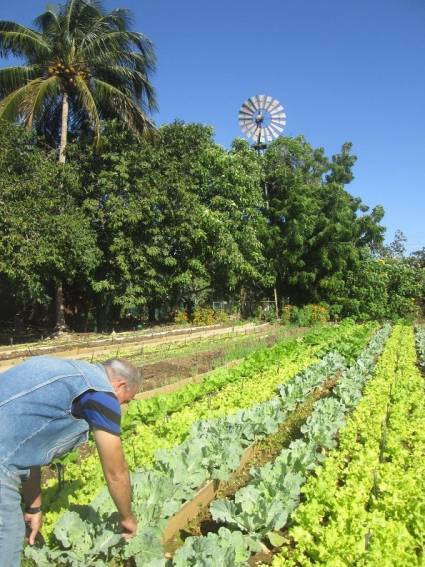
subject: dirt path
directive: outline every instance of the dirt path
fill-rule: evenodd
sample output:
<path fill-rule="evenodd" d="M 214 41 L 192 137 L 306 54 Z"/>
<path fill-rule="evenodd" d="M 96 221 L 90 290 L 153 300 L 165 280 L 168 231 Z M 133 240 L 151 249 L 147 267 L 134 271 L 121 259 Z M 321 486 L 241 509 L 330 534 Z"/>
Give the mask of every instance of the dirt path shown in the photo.
<path fill-rule="evenodd" d="M 264 332 L 267 327 L 271 327 L 268 323 L 259 325 L 253 323 L 249 323 L 241 326 L 213 328 L 191 331 L 177 335 L 164 334 L 143 336 L 137 342 L 124 344 L 114 343 L 107 346 L 103 345 L 97 347 L 91 346 L 59 350 L 47 354 L 64 358 L 83 359 L 89 360 L 93 357 L 106 356 L 119 356 L 119 351 L 125 349 L 126 353 L 130 354 L 132 350 L 136 351 L 141 349 L 145 345 L 153 346 L 162 344 L 188 342 L 207 337 L 223 336 L 224 335 L 235 336 L 246 333 L 255 333 L 259 331 Z M 16 357 L 5 360 L 0 360 L 0 372 L 4 371 L 13 366 L 21 362 L 30 356 L 43 354 L 42 350 L 38 349 L 34 353 L 26 351 L 21 353 Z"/>

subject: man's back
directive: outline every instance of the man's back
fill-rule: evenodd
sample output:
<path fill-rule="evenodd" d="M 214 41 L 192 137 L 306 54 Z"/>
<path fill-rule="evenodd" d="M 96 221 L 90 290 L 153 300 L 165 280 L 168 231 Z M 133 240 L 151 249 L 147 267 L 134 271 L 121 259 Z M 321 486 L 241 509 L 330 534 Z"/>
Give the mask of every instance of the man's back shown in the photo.
<path fill-rule="evenodd" d="M 26 475 L 29 467 L 47 464 L 57 455 L 61 455 L 86 439 L 89 426 L 85 420 L 75 418 L 71 413 L 73 400 L 88 390 L 114 392 L 103 367 L 80 361 L 68 360 L 51 357 L 34 357 L 0 375 L 0 465 L 19 475 Z"/>

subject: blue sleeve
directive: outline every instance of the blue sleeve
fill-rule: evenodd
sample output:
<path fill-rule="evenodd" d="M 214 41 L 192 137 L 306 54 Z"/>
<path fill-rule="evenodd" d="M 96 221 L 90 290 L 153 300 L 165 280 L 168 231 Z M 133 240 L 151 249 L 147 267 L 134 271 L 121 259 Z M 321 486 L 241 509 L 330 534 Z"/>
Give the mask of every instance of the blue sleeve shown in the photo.
<path fill-rule="evenodd" d="M 119 436 L 121 432 L 120 421 L 121 423 L 121 410 L 120 405 L 116 397 L 113 393 L 89 390 L 77 398 L 74 402 L 72 412 L 75 416 L 86 420 L 91 428 L 100 429 Z"/>

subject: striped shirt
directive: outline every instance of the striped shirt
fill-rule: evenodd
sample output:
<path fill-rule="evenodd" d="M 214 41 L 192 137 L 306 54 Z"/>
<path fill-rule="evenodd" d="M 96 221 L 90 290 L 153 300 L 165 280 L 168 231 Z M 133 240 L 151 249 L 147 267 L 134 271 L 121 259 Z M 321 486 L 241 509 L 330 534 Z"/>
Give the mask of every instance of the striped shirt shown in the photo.
<path fill-rule="evenodd" d="M 72 413 L 75 417 L 85 419 L 88 423 L 91 429 L 100 429 L 115 435 L 120 436 L 121 430 L 120 424 L 121 420 L 121 410 L 120 405 L 116 397 L 113 393 L 92 390 L 88 390 L 73 401 L 72 408 Z"/>

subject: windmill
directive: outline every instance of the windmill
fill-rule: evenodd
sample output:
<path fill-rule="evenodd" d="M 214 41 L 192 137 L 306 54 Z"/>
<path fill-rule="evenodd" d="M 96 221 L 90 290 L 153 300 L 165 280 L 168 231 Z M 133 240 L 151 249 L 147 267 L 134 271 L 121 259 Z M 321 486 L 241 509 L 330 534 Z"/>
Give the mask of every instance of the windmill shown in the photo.
<path fill-rule="evenodd" d="M 277 138 L 282 132 L 286 123 L 286 115 L 283 107 L 280 102 L 267 95 L 256 95 L 246 100 L 240 108 L 238 117 L 239 121 L 239 125 L 244 135 L 250 138 L 254 141 L 253 147 L 259 154 L 267 148 L 267 144 Z M 274 298 L 276 317 L 279 318 L 279 307 L 277 289 L 276 284 L 274 287 Z M 269 198 L 266 182 L 264 187 L 266 207 L 269 209 Z"/>
<path fill-rule="evenodd" d="M 272 141 L 280 135 L 286 124 L 286 115 L 283 107 L 280 102 L 267 95 L 255 95 L 244 102 L 239 111 L 239 125 L 244 135 L 250 138 L 255 142 L 253 146 L 259 153 L 266 148 L 268 143 Z"/>

